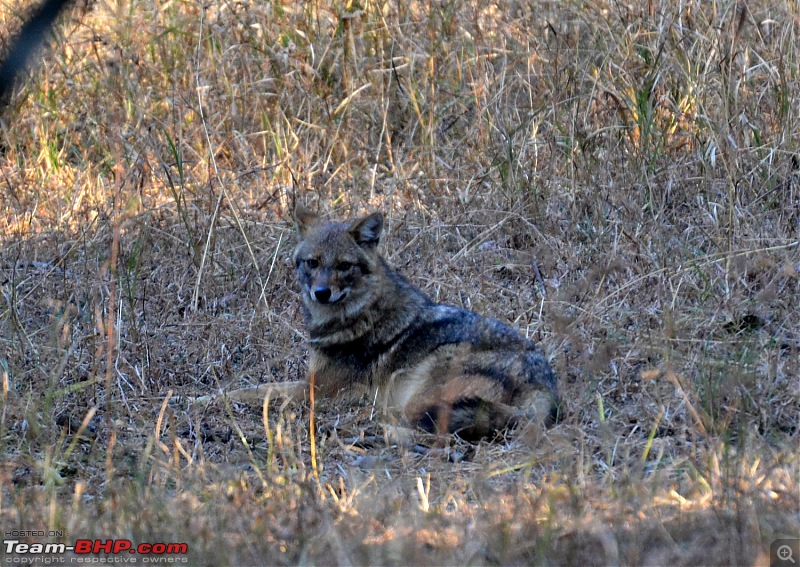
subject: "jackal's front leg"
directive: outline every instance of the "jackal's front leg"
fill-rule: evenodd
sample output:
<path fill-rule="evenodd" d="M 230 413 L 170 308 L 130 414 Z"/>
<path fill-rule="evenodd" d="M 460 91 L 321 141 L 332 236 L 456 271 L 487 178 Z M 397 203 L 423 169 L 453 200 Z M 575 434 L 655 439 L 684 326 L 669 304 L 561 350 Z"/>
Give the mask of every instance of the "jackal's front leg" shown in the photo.
<path fill-rule="evenodd" d="M 268 396 L 292 400 L 303 398 L 308 388 L 308 383 L 305 381 L 289 381 L 285 382 L 280 382 L 261 384 L 257 386 L 241 388 L 227 391 L 221 389 L 215 393 L 188 399 L 194 403 L 203 404 L 208 404 L 217 400 L 224 398 L 236 403 L 261 402 Z"/>

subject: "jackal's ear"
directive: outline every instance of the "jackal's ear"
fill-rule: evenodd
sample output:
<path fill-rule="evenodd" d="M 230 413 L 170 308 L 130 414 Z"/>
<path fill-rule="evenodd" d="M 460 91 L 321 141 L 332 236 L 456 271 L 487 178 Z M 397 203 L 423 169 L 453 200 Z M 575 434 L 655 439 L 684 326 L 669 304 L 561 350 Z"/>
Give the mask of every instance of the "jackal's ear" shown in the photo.
<path fill-rule="evenodd" d="M 367 248 L 373 247 L 378 244 L 383 225 L 383 216 L 381 212 L 376 212 L 353 222 L 349 231 L 358 245 Z"/>
<path fill-rule="evenodd" d="M 301 237 L 306 235 L 307 231 L 318 223 L 319 219 L 319 215 L 301 205 L 298 205 L 293 215 L 296 227 L 298 232 Z"/>

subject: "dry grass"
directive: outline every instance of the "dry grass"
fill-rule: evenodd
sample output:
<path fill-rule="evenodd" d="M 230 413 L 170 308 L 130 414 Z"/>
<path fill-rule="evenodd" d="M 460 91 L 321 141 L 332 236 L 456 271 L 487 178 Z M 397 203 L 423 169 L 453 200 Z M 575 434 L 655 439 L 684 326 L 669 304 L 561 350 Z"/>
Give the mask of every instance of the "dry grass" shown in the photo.
<path fill-rule="evenodd" d="M 293 2 L 220 0 L 203 8 L 195 1 L 134 0 L 76 6 L 56 30 L 58 40 L 16 93 L 1 125 L 0 368 L 2 375 L 0 515 L 4 529 L 65 529 L 68 537 L 188 542 L 192 564 L 764 564 L 772 539 L 800 534 L 800 309 L 800 12 L 795 1 L 471 2 Z M 519 435 L 473 448 L 455 443 L 456 463 L 370 440 L 381 427 L 370 408 L 317 407 L 317 477 L 312 472 L 307 405 L 186 404 L 185 399 L 218 388 L 297 379 L 305 373 L 303 335 L 288 257 L 293 237 L 287 214 L 295 200 L 313 203 L 336 217 L 381 207 L 390 218 L 385 250 L 393 263 L 434 297 L 509 321 L 541 343 L 559 374 L 566 404 L 564 420 L 540 439 Z M 0 4 L 0 30 L 17 30 L 25 4 Z"/>

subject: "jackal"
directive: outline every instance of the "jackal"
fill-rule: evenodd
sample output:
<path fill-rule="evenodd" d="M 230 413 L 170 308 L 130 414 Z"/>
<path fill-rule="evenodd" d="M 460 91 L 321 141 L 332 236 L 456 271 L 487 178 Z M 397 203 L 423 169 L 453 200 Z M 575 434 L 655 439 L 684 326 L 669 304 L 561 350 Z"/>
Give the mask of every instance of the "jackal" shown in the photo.
<path fill-rule="evenodd" d="M 404 423 L 435 433 L 455 433 L 467 440 L 477 441 L 526 419 L 548 424 L 556 417 L 558 406 L 557 384 L 552 369 L 535 346 L 516 331 L 498 321 L 453 306 L 437 304 L 390 267 L 377 250 L 384 219 L 380 212 L 347 222 L 327 222 L 301 207 L 294 213 L 300 239 L 293 256 L 301 292 L 310 346 L 309 372 L 321 396 L 351 399 L 365 395 L 376 396 L 381 404 Z"/>

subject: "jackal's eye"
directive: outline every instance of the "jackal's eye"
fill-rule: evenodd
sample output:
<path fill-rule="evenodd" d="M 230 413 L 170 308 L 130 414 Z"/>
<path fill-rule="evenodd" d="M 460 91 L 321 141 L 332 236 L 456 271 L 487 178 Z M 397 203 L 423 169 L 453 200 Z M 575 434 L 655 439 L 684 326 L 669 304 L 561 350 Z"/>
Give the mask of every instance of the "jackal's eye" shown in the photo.
<path fill-rule="evenodd" d="M 319 265 L 319 264 L 318 260 L 311 258 L 304 260 L 304 261 L 308 269 L 316 269 Z"/>
<path fill-rule="evenodd" d="M 355 264 L 348 262 L 345 261 L 337 263 L 336 268 L 337 271 L 349 271 L 354 265 Z"/>

